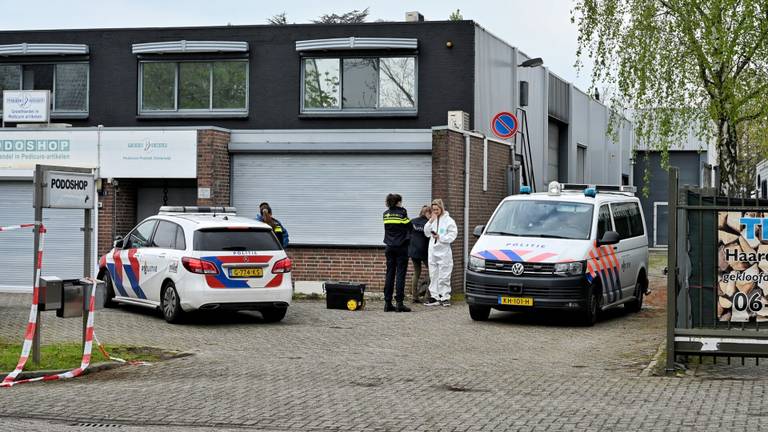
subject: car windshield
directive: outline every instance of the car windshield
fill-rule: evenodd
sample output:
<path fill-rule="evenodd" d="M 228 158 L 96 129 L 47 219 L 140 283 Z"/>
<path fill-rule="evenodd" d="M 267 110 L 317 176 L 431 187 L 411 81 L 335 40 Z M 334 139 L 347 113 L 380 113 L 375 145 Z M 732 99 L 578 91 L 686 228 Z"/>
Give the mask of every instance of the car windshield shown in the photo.
<path fill-rule="evenodd" d="M 585 240 L 590 238 L 593 211 L 594 205 L 562 201 L 538 200 L 513 200 L 502 203 L 502 204 L 486 230 L 486 234 L 532 237 L 575 239 Z"/>
<path fill-rule="evenodd" d="M 270 251 L 279 250 L 283 249 L 270 229 L 254 228 L 215 228 L 213 229 L 203 229 L 199 230 L 194 233 L 194 250 L 201 251 Z"/>

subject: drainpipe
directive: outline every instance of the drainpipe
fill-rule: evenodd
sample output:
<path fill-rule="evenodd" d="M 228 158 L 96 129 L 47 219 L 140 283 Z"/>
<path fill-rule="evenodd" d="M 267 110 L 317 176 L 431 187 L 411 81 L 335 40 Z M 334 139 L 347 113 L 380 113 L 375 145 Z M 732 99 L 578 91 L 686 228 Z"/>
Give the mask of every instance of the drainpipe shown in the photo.
<path fill-rule="evenodd" d="M 465 270 L 467 264 L 469 249 L 468 245 L 469 239 L 469 196 L 470 174 L 470 140 L 471 138 L 469 134 L 464 134 L 465 140 L 465 165 L 464 204 L 464 233 L 463 252 L 462 265 Z M 466 288 L 466 271 L 463 271 L 463 287 Z"/>

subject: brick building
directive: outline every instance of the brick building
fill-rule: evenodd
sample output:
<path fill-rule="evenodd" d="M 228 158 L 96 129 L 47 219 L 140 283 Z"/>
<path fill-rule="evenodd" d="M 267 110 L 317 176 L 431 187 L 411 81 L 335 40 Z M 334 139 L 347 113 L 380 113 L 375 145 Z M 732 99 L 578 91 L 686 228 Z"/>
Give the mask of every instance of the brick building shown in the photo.
<path fill-rule="evenodd" d="M 114 235 L 125 235 L 137 221 L 156 212 L 160 205 L 234 205 L 242 216 L 255 216 L 260 202 L 268 201 L 289 231 L 297 283 L 314 284 L 333 279 L 360 281 L 380 290 L 384 272 L 381 214 L 387 192 L 401 193 L 411 216 L 434 197 L 443 198 L 461 233 L 453 247 L 455 258 L 454 290 L 461 290 L 463 259 L 472 241 L 471 227 L 485 222 L 498 202 L 509 193 L 510 168 L 527 148 L 528 167 L 539 189 L 551 180 L 598 183 L 631 183 L 631 123 L 623 122 L 616 137 L 607 135 L 609 111 L 606 107 L 542 66 L 521 67 L 531 57 L 470 21 L 448 22 L 417 21 L 342 25 L 231 26 L 221 27 L 29 31 L 0 31 L 0 90 L 51 90 L 53 122 L 59 126 L 30 129 L 7 123 L 0 133 L 0 163 L 0 199 L 10 210 L 0 214 L 0 226 L 31 219 L 31 169 L 34 164 L 51 162 L 98 168 L 101 179 L 98 218 L 98 252 L 107 251 Z M 75 266 L 81 219 L 66 211 L 47 212 L 52 233 L 48 244 L 57 260 L 47 262 L 42 272 L 67 276 Z M 522 136 L 510 144 L 489 139 L 491 118 L 501 110 L 520 114 Z M 66 139 L 70 150 L 51 155 L 14 149 L 15 142 Z M 0 255 L 22 269 L 32 258 L 20 233 L 18 241 L 0 242 Z M 168 142 L 167 153 L 156 165 L 136 163 L 148 157 L 131 155 L 142 147 L 124 147 L 137 139 L 149 149 Z M 0 289 L 29 289 L 27 270 L 19 270 L 0 280 Z M 448 126 L 448 111 L 466 112 L 468 119 Z"/>

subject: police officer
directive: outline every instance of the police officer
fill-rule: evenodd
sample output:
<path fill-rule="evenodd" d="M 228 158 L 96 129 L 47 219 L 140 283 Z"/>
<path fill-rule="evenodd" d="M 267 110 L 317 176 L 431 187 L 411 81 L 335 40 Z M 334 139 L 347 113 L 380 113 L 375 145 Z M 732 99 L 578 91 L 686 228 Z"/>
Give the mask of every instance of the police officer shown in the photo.
<path fill-rule="evenodd" d="M 277 238 L 283 247 L 284 248 L 288 246 L 289 242 L 289 237 L 287 229 L 277 219 L 272 216 L 272 210 L 270 206 L 267 202 L 264 202 L 259 205 L 260 214 L 256 216 L 256 220 L 267 224 L 271 226 Z"/>
<path fill-rule="evenodd" d="M 412 310 L 404 305 L 404 293 L 405 281 L 408 264 L 408 249 L 411 226 L 406 209 L 402 207 L 402 197 L 398 194 L 388 194 L 386 198 L 387 209 L 383 214 L 384 229 L 385 233 L 384 237 L 386 262 L 386 275 L 384 288 L 385 304 L 385 312 L 409 312 Z M 393 293 L 393 288 L 396 288 L 395 300 L 396 306 L 392 305 Z"/>

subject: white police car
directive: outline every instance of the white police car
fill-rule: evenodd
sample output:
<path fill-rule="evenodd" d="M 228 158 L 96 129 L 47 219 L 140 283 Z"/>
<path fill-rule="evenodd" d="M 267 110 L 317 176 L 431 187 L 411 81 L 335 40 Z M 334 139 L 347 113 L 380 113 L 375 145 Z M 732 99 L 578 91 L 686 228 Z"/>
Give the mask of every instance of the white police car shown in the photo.
<path fill-rule="evenodd" d="M 99 260 L 100 278 L 106 281 L 107 295 L 107 306 L 124 303 L 160 309 L 168 322 L 178 322 L 185 312 L 196 310 L 228 309 L 235 310 L 259 310 L 267 322 L 280 321 L 285 315 L 292 298 L 291 262 L 269 226 L 251 219 L 236 216 L 234 207 L 162 207 L 158 215 L 147 218 L 139 224 L 124 238 L 118 238 L 113 249 Z"/>
<path fill-rule="evenodd" d="M 630 311 L 640 311 L 648 286 L 648 244 L 642 209 L 632 187 L 569 185 L 552 182 L 545 193 L 530 193 L 530 188 L 524 187 L 521 194 L 508 197 L 499 204 L 487 226 L 476 226 L 474 234 L 480 238 L 471 250 L 466 276 L 465 292 L 471 318 L 480 321 L 487 320 L 491 309 L 506 310 L 556 309 L 580 311 L 586 324 L 593 325 L 600 310 L 623 305 Z"/>

